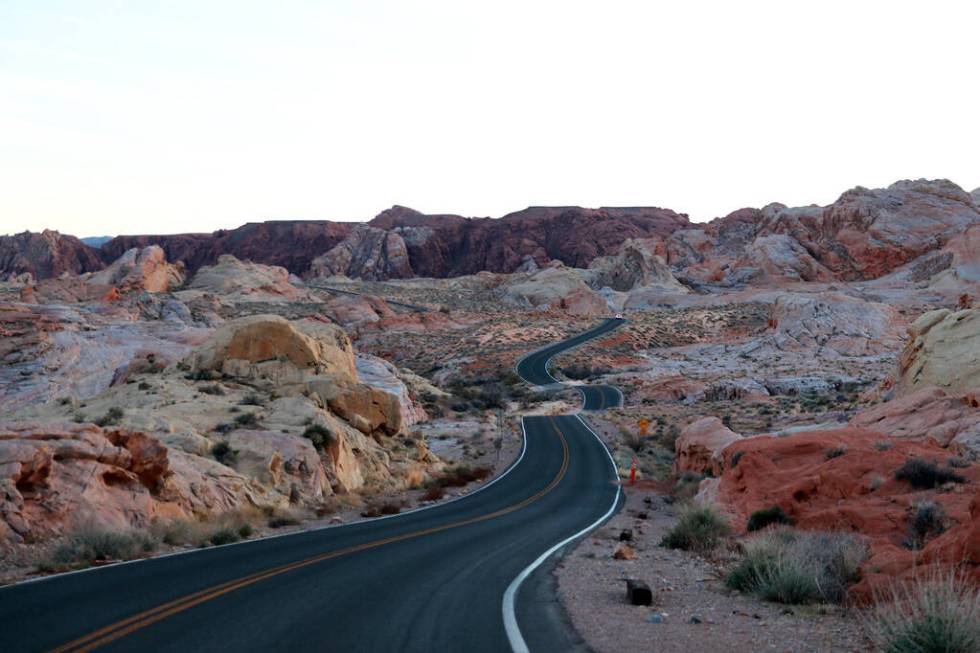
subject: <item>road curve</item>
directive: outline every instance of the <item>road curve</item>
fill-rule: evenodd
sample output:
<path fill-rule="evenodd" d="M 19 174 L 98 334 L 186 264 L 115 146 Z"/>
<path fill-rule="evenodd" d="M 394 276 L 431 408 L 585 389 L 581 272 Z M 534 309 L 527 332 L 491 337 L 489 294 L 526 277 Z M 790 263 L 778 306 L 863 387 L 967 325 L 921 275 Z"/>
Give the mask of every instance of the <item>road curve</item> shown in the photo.
<path fill-rule="evenodd" d="M 218 651 L 502 651 L 527 649 L 534 651 L 574 650 L 581 647 L 555 601 L 546 564 L 531 568 L 546 551 L 594 526 L 614 510 L 619 499 L 618 479 L 605 447 L 578 416 L 524 417 L 524 447 L 518 461 L 503 475 L 480 490 L 460 499 L 402 515 L 104 567 L 0 588 L 0 651 Z M 546 371 L 550 356 L 614 329 L 622 321 L 610 320 L 590 331 L 525 357 L 517 368 L 530 383 L 555 382 Z M 585 408 L 594 409 L 620 401 L 615 388 L 582 386 Z M 509 588 L 514 610 L 513 622 L 506 628 L 500 605 Z"/>

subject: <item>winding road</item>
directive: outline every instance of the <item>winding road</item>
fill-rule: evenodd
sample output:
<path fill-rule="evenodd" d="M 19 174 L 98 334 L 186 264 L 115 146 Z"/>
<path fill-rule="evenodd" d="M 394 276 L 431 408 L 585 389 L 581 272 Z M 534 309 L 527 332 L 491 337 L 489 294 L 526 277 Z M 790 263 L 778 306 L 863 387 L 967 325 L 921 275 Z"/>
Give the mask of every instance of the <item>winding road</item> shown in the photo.
<path fill-rule="evenodd" d="M 465 497 L 399 515 L 75 572 L 0 588 L 0 651 L 413 651 L 565 651 L 583 648 L 556 601 L 552 575 L 553 553 L 611 516 L 620 502 L 619 478 L 606 448 L 579 415 L 523 417 L 524 445 L 519 459 L 502 475 Z M 623 321 L 617 319 L 523 357 L 516 371 L 531 385 L 555 385 L 547 367 L 552 356 L 617 328 Z M 590 410 L 619 404 L 622 395 L 609 386 L 575 386 L 583 395 L 583 409 Z"/>

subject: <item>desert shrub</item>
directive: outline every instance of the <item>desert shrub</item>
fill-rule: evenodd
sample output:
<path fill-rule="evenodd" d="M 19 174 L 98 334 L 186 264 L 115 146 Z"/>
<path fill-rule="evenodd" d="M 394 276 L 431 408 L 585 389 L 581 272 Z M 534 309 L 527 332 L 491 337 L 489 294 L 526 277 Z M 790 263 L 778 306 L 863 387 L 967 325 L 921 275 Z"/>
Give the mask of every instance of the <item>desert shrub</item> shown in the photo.
<path fill-rule="evenodd" d="M 843 456 L 846 452 L 846 447 L 841 446 L 837 447 L 831 448 L 825 451 L 825 458 L 828 460 Z"/>
<path fill-rule="evenodd" d="M 892 449 L 892 443 L 887 441 L 878 441 L 873 444 L 874 448 L 879 451 L 886 451 Z"/>
<path fill-rule="evenodd" d="M 774 505 L 768 508 L 755 511 L 750 516 L 747 523 L 747 530 L 751 532 L 763 529 L 773 524 L 791 524 L 792 520 L 779 506 Z"/>
<path fill-rule="evenodd" d="M 660 439 L 662 445 L 671 450 L 675 449 L 676 440 L 680 436 L 681 430 L 677 424 L 672 423 L 667 428 L 664 434 Z"/>
<path fill-rule="evenodd" d="M 677 524 L 661 539 L 661 545 L 673 549 L 682 549 L 702 553 L 708 553 L 717 547 L 723 537 L 729 534 L 731 529 L 722 516 L 712 507 L 689 506 L 681 512 Z"/>
<path fill-rule="evenodd" d="M 250 393 L 243 398 L 239 403 L 239 405 L 263 406 L 264 402 L 260 396 L 254 393 Z"/>
<path fill-rule="evenodd" d="M 785 527 L 771 530 L 756 536 L 745 543 L 745 554 L 739 562 L 727 575 L 725 581 L 729 588 L 755 595 L 764 600 L 789 604 L 803 604 L 817 602 L 841 602 L 845 599 L 848 586 L 858 579 L 858 570 L 866 555 L 866 547 L 860 539 L 850 534 L 815 532 L 799 532 Z"/>
<path fill-rule="evenodd" d="M 240 414 L 235 417 L 234 421 L 237 427 L 254 427 L 259 425 L 259 419 L 255 413 L 246 412 Z"/>
<path fill-rule="evenodd" d="M 675 499 L 681 501 L 686 501 L 691 499 L 697 494 L 700 483 L 705 477 L 704 475 L 686 471 L 678 477 L 673 486 L 673 494 Z"/>
<path fill-rule="evenodd" d="M 504 394 L 503 387 L 498 383 L 489 383 L 482 387 L 479 394 L 479 399 L 485 408 L 494 409 L 504 407 Z"/>
<path fill-rule="evenodd" d="M 185 379 L 196 381 L 212 381 L 220 378 L 221 374 L 213 370 L 207 370 L 201 369 L 189 373 L 185 375 Z"/>
<path fill-rule="evenodd" d="M 110 407 L 106 413 L 95 422 L 98 426 L 103 427 L 111 425 L 116 425 L 121 420 L 125 413 L 123 409 L 118 407 Z"/>
<path fill-rule="evenodd" d="M 240 541 L 241 537 L 237 530 L 230 528 L 221 528 L 212 533 L 209 541 L 212 545 L 217 546 L 228 544 Z"/>
<path fill-rule="evenodd" d="M 153 551 L 157 548 L 158 542 L 149 532 L 127 531 L 114 531 L 91 527 L 80 530 L 68 536 L 53 552 L 49 559 L 42 562 L 38 568 L 43 571 L 56 571 L 65 569 L 86 567 L 96 561 L 123 560 L 132 559 Z"/>
<path fill-rule="evenodd" d="M 438 485 L 433 485 L 426 490 L 422 497 L 423 501 L 436 501 L 441 500 L 445 496 L 445 492 L 444 488 Z"/>
<path fill-rule="evenodd" d="M 267 524 L 270 528 L 280 528 L 282 527 L 296 525 L 300 523 L 300 519 L 294 515 L 287 513 L 275 513 L 269 517 Z"/>
<path fill-rule="evenodd" d="M 906 481 L 915 489 L 931 489 L 949 482 L 962 483 L 965 479 L 948 468 L 944 469 L 939 467 L 935 462 L 923 460 L 918 458 L 909 458 L 895 473 L 895 479 L 902 481 Z"/>
<path fill-rule="evenodd" d="M 941 534 L 945 529 L 945 514 L 941 506 L 933 501 L 921 501 L 915 503 L 912 507 L 909 526 L 909 538 L 905 543 L 908 548 L 918 549 L 925 543 L 929 536 Z"/>
<path fill-rule="evenodd" d="M 225 396 L 225 391 L 221 386 L 217 384 L 208 385 L 199 387 L 198 390 L 199 393 L 216 396 Z"/>
<path fill-rule="evenodd" d="M 227 442 L 222 441 L 214 444 L 211 449 L 212 456 L 219 462 L 225 465 L 230 465 L 236 460 L 238 451 L 232 448 Z"/>
<path fill-rule="evenodd" d="M 980 651 L 980 589 L 956 573 L 935 571 L 911 583 L 896 583 L 878 597 L 876 606 L 864 616 L 865 629 L 878 650 L 894 653 L 964 653 Z"/>
<path fill-rule="evenodd" d="M 436 479 L 436 483 L 442 487 L 462 487 L 472 482 L 485 479 L 492 474 L 492 469 L 488 467 L 483 467 L 471 468 L 465 464 L 446 469 L 441 476 Z"/>
<path fill-rule="evenodd" d="M 334 434 L 326 427 L 319 424 L 311 424 L 303 431 L 302 436 L 310 440 L 317 450 L 322 450 L 328 447 L 334 440 Z"/>
<path fill-rule="evenodd" d="M 392 515 L 400 513 L 403 506 L 401 503 L 393 502 L 388 501 L 380 504 L 373 504 L 368 506 L 361 514 L 364 517 L 373 518 L 385 515 Z"/>

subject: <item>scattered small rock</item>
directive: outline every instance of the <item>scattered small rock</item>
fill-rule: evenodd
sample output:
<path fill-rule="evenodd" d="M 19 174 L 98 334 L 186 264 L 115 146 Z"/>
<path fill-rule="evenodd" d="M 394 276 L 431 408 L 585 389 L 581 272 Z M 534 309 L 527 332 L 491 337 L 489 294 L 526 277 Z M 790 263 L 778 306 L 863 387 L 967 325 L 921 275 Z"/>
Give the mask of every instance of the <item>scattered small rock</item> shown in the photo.
<path fill-rule="evenodd" d="M 624 544 L 618 547 L 613 554 L 613 558 L 617 560 L 636 560 L 636 554 L 633 548 Z"/>

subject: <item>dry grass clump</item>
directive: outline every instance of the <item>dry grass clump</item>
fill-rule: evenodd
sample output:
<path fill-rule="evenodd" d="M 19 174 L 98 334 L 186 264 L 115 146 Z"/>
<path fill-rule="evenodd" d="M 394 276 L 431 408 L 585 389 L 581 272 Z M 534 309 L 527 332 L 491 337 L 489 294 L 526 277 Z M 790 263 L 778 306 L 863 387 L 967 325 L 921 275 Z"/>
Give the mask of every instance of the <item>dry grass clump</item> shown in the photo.
<path fill-rule="evenodd" d="M 715 549 L 724 537 L 731 532 L 730 526 L 720 514 L 712 507 L 689 505 L 682 510 L 677 523 L 661 540 L 661 545 L 669 548 L 693 551 L 703 554 L 709 553 Z"/>
<path fill-rule="evenodd" d="M 174 546 L 190 546 L 201 547 L 214 546 L 236 542 L 251 536 L 254 530 L 253 525 L 262 521 L 264 516 L 260 511 L 249 509 L 223 513 L 204 520 L 181 519 L 152 525 L 151 530 L 163 543 Z"/>
<path fill-rule="evenodd" d="M 935 570 L 909 583 L 895 583 L 877 599 L 876 606 L 863 616 L 865 629 L 878 650 L 894 653 L 966 653 L 980 651 L 980 590 L 961 575 L 951 571 Z"/>
<path fill-rule="evenodd" d="M 376 518 L 381 516 L 394 515 L 400 513 L 403 507 L 402 502 L 389 501 L 369 505 L 361 512 L 361 516 L 368 518 Z"/>
<path fill-rule="evenodd" d="M 62 543 L 58 545 L 48 558 L 38 563 L 38 570 L 44 572 L 54 572 L 85 568 L 95 564 L 132 559 L 141 557 L 156 550 L 160 542 L 152 533 L 139 531 L 116 531 L 95 527 L 86 527 L 67 536 Z"/>
<path fill-rule="evenodd" d="M 798 531 L 788 528 L 775 528 L 767 531 L 746 541 L 744 558 L 728 573 L 725 581 L 728 588 L 755 595 L 764 600 L 787 604 L 804 604 L 821 602 L 838 603 L 845 601 L 848 586 L 858 579 L 860 566 L 867 554 L 866 544 L 856 536 L 844 533 Z"/>

